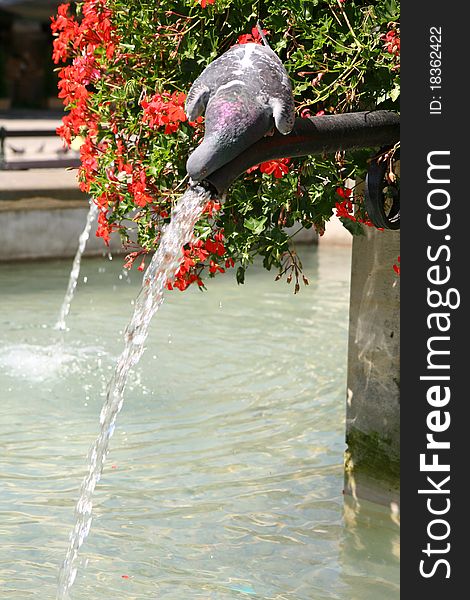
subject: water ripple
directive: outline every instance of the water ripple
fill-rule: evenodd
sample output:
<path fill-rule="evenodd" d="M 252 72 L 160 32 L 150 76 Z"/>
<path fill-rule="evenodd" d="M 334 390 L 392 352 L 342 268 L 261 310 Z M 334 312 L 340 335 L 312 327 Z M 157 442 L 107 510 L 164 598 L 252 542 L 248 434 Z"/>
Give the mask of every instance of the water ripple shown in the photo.
<path fill-rule="evenodd" d="M 73 600 L 129 600 L 146 598 L 220 600 L 254 599 L 273 600 L 398 600 L 398 532 L 374 516 L 365 524 L 348 525 L 343 519 L 343 474 L 345 371 L 348 300 L 348 258 L 343 249 L 303 259 L 312 284 L 295 297 L 287 285 L 272 283 L 272 275 L 256 268 L 245 285 L 237 287 L 229 275 L 211 280 L 208 293 L 169 294 L 148 339 L 148 349 L 127 387 L 127 400 L 111 443 L 111 449 L 95 499 L 95 517 L 73 592 Z M 0 536 L 0 586 L 2 599 L 13 600 L 54 598 L 58 569 L 65 552 L 79 484 L 86 472 L 85 455 L 97 432 L 97 417 L 125 324 L 141 278 L 132 272 L 124 281 L 118 260 L 83 260 L 82 270 L 87 286 L 78 285 L 65 339 L 52 329 L 68 278 L 69 261 L 0 266 L 0 291 L 5 324 L 0 339 Z"/>

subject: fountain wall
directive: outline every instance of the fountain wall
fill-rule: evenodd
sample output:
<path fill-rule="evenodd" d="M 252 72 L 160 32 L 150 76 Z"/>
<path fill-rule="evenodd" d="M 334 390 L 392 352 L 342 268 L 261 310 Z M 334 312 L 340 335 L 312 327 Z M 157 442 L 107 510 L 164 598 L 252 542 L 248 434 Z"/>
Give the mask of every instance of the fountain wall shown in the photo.
<path fill-rule="evenodd" d="M 346 492 L 357 498 L 364 498 L 385 504 L 392 502 L 398 503 L 400 459 L 400 289 L 399 278 L 393 268 L 400 253 L 400 233 L 396 231 L 383 231 L 367 228 L 365 236 L 356 236 L 353 241 L 349 327 L 347 395 L 346 418 Z"/>

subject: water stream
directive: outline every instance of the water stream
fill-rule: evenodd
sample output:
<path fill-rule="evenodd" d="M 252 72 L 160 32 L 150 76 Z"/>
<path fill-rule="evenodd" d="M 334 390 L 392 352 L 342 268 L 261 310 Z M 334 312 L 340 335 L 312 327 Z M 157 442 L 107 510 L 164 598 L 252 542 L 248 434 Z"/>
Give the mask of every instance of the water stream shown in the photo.
<path fill-rule="evenodd" d="M 125 333 L 125 346 L 117 362 L 115 370 L 108 387 L 107 396 L 100 415 L 101 430 L 89 453 L 89 470 L 81 485 L 80 493 L 75 510 L 75 522 L 66 556 L 60 573 L 57 596 L 58 600 L 66 600 L 77 573 L 78 552 L 89 532 L 92 520 L 93 492 L 101 476 L 108 451 L 110 438 L 113 434 L 117 416 L 122 407 L 124 391 L 130 369 L 137 364 L 143 353 L 151 319 L 162 303 L 167 282 L 171 280 L 180 264 L 183 246 L 191 240 L 195 225 L 209 196 L 208 192 L 199 185 L 187 190 L 173 210 L 171 221 L 163 233 L 158 250 L 155 253 L 144 276 L 142 288 L 136 301 L 133 315 Z"/>
<path fill-rule="evenodd" d="M 66 327 L 65 321 L 70 309 L 71 304 L 77 284 L 80 271 L 81 259 L 89 237 L 91 226 L 97 215 L 98 209 L 97 205 L 91 200 L 85 226 L 79 237 L 79 241 L 77 251 L 74 258 L 66 292 L 60 311 L 58 320 L 55 325 L 55 329 L 64 331 Z"/>

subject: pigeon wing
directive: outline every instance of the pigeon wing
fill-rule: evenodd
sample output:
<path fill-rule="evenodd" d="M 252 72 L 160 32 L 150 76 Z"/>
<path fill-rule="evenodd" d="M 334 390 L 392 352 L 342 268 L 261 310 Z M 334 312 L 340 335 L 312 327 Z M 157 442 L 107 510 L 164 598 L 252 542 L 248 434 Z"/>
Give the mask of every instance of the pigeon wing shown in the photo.
<path fill-rule="evenodd" d="M 280 133 L 285 135 L 291 132 L 293 128 L 295 120 L 295 108 L 290 79 L 279 57 L 268 47 L 259 46 L 253 58 L 262 84 L 262 90 L 267 99 L 267 103 L 271 108 L 275 124 Z"/>
<path fill-rule="evenodd" d="M 209 99 L 211 90 L 203 81 L 203 77 L 202 75 L 195 80 L 189 91 L 185 104 L 185 112 L 189 121 L 194 121 L 204 113 Z"/>

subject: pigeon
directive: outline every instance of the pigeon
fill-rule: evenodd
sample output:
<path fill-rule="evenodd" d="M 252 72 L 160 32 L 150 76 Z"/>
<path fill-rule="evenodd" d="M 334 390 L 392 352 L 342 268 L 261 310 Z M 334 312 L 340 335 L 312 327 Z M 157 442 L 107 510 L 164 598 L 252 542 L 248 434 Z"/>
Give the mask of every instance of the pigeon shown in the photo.
<path fill-rule="evenodd" d="M 272 134 L 274 125 L 280 133 L 285 135 L 291 132 L 295 119 L 295 107 L 289 77 L 280 59 L 269 46 L 256 43 L 249 43 L 233 46 L 210 64 L 194 82 L 189 91 L 185 105 L 185 111 L 189 121 L 194 121 L 205 112 L 205 132 L 203 141 L 191 154 L 187 160 L 186 169 L 191 179 L 196 182 L 201 181 L 234 158 L 264 136 Z"/>
<path fill-rule="evenodd" d="M 10 144 L 9 143 L 8 148 L 11 150 L 16 154 L 24 154 L 26 150 L 24 147 L 16 147 Z"/>

